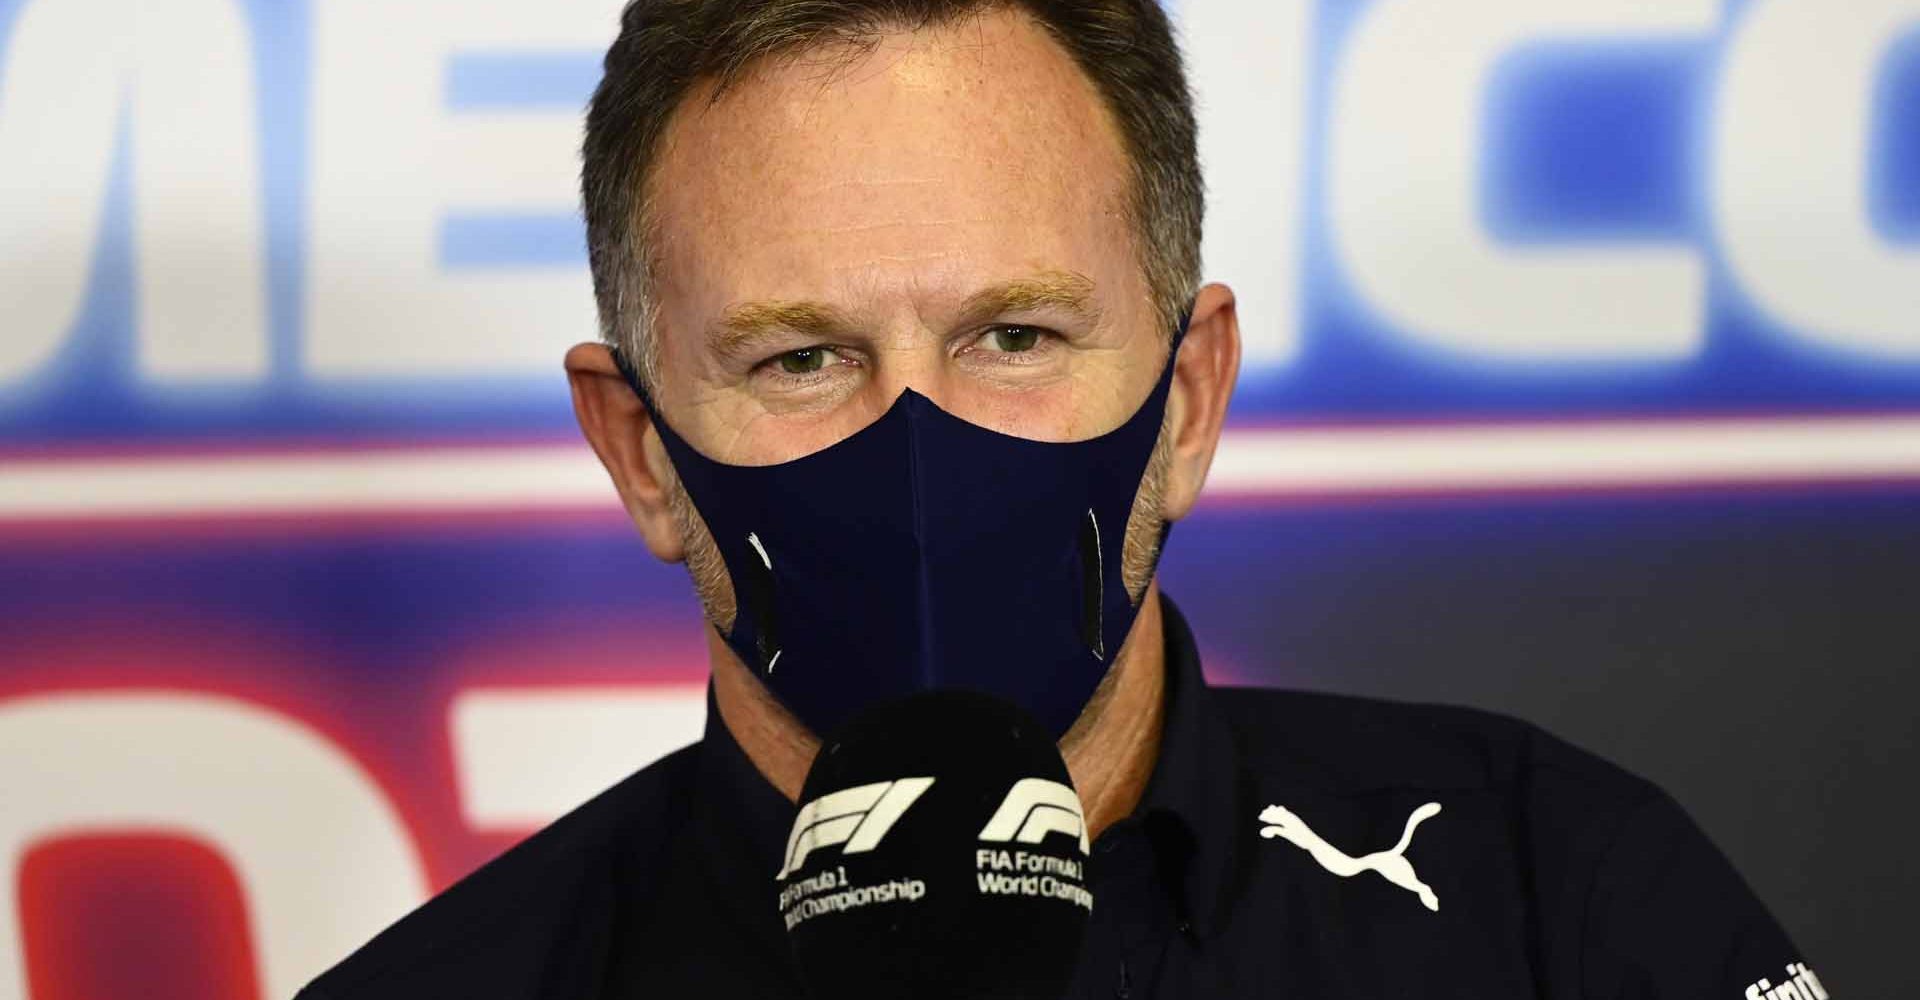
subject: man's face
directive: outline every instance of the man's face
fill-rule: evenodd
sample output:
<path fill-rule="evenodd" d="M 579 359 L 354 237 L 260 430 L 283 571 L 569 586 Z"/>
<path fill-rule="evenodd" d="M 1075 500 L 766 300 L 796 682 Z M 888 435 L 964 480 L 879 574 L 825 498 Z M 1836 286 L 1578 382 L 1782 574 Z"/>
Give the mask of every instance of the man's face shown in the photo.
<path fill-rule="evenodd" d="M 1146 280 L 1130 212 L 1132 175 L 1121 137 L 1094 85 L 1044 30 L 1020 13 L 1000 11 L 921 31 L 895 31 L 855 47 L 817 49 L 763 62 L 714 100 L 712 87 L 695 87 L 663 133 L 648 183 L 654 413 L 706 457 L 728 465 L 772 465 L 820 452 L 875 422 L 911 388 L 960 419 L 1014 436 L 1053 442 L 1091 439 L 1118 427 L 1140 410 L 1167 364 L 1168 336 Z M 684 561 L 719 635 L 733 629 L 736 606 L 728 570 L 703 519 L 673 472 L 660 435 L 602 346 L 582 344 L 567 354 L 576 413 L 650 550 L 662 561 Z M 1240 354 L 1233 292 L 1211 284 L 1197 291 L 1159 435 L 1122 538 L 1120 579 L 1136 603 L 1148 595 L 1162 523 L 1185 515 L 1197 499 L 1220 435 Z M 718 678 L 754 675 L 720 670 L 733 656 L 718 634 L 709 636 Z M 1119 670 L 1110 670 L 1074 729 L 1092 719 Z M 860 538 L 837 541 L 857 560 Z"/>
<path fill-rule="evenodd" d="M 910 386 L 961 418 L 1016 436 L 1054 441 L 1086 439 L 1117 427 L 1141 405 L 1165 362 L 1165 332 L 1158 325 L 1125 213 L 1128 177 L 1120 139 L 1092 85 L 1044 31 L 1017 13 L 997 13 L 922 32 L 888 34 L 866 51 L 816 50 L 762 67 L 710 106 L 702 90 L 683 105 L 667 131 L 651 182 L 657 238 L 658 395 L 664 416 L 693 447 L 727 464 L 771 464 L 810 454 L 873 422 Z"/>

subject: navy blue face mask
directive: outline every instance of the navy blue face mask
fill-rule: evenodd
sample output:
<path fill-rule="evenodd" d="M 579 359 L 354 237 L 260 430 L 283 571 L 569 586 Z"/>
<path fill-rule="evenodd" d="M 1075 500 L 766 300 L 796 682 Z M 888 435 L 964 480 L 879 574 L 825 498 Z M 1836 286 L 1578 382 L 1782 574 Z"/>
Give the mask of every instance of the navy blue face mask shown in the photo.
<path fill-rule="evenodd" d="M 739 611 L 724 639 L 798 719 L 823 736 L 865 706 L 933 689 L 969 689 L 1013 701 L 1062 736 L 1089 701 L 1132 626 L 1137 609 L 1122 580 L 1121 555 L 1128 519 L 1159 432 L 1184 321 L 1148 400 L 1118 429 L 1083 442 L 1038 442 L 995 432 L 954 416 L 907 389 L 880 419 L 848 438 L 813 454 L 776 465 L 739 467 L 714 461 L 689 446 L 661 417 L 627 360 L 615 352 L 621 369 L 649 409 L 678 476 L 718 546 L 733 584 Z"/>

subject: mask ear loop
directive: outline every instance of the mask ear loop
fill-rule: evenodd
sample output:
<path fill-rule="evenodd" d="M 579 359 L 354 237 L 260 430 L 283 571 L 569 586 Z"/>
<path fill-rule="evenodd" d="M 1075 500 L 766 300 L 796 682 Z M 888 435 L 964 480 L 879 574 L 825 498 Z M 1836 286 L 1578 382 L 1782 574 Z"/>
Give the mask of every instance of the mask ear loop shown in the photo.
<path fill-rule="evenodd" d="M 646 390 L 637 370 L 619 347 L 610 346 L 608 349 L 618 369 L 630 387 L 651 415 L 657 419 L 657 409 L 650 393 Z"/>
<path fill-rule="evenodd" d="M 750 532 L 746 539 L 759 560 L 747 560 L 747 579 L 734 581 L 737 601 L 744 606 L 742 610 L 752 615 L 755 629 L 755 651 L 760 662 L 755 665 L 760 673 L 771 675 L 781 654 L 774 610 L 776 583 L 769 554 L 758 536 Z M 618 347 L 608 347 L 616 365 L 664 437 L 674 434 L 660 417 L 658 408 L 631 361 Z"/>

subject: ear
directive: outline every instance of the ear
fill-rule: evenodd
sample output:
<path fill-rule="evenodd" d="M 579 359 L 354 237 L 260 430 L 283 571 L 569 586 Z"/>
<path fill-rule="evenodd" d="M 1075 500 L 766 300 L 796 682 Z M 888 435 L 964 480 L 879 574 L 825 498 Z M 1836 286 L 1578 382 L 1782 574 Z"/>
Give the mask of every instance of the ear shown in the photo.
<path fill-rule="evenodd" d="M 1170 522 L 1185 517 L 1196 503 L 1217 447 L 1239 368 L 1241 348 L 1236 301 L 1231 288 L 1217 283 L 1204 286 L 1196 297 L 1188 329 L 1177 358 L 1168 403 L 1169 415 L 1165 433 L 1171 436 L 1172 459 L 1163 500 L 1163 514 Z"/>
<path fill-rule="evenodd" d="M 653 555 L 666 562 L 681 562 L 685 557 L 685 546 L 666 499 L 675 474 L 650 415 L 617 367 L 609 350 L 601 344 L 581 343 L 570 349 L 564 358 L 575 414 L 582 432 L 610 476 L 626 510 Z"/>

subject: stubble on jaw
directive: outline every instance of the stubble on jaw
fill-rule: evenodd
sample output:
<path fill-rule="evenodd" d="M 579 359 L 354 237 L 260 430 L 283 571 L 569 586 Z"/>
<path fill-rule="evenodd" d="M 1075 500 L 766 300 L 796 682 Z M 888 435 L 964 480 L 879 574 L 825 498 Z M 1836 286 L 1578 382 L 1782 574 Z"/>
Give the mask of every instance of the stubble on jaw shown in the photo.
<path fill-rule="evenodd" d="M 723 634 L 731 631 L 737 612 L 737 602 L 723 558 L 711 533 L 669 461 L 669 472 L 664 486 L 669 514 L 678 529 L 685 553 L 684 563 L 707 620 Z"/>

